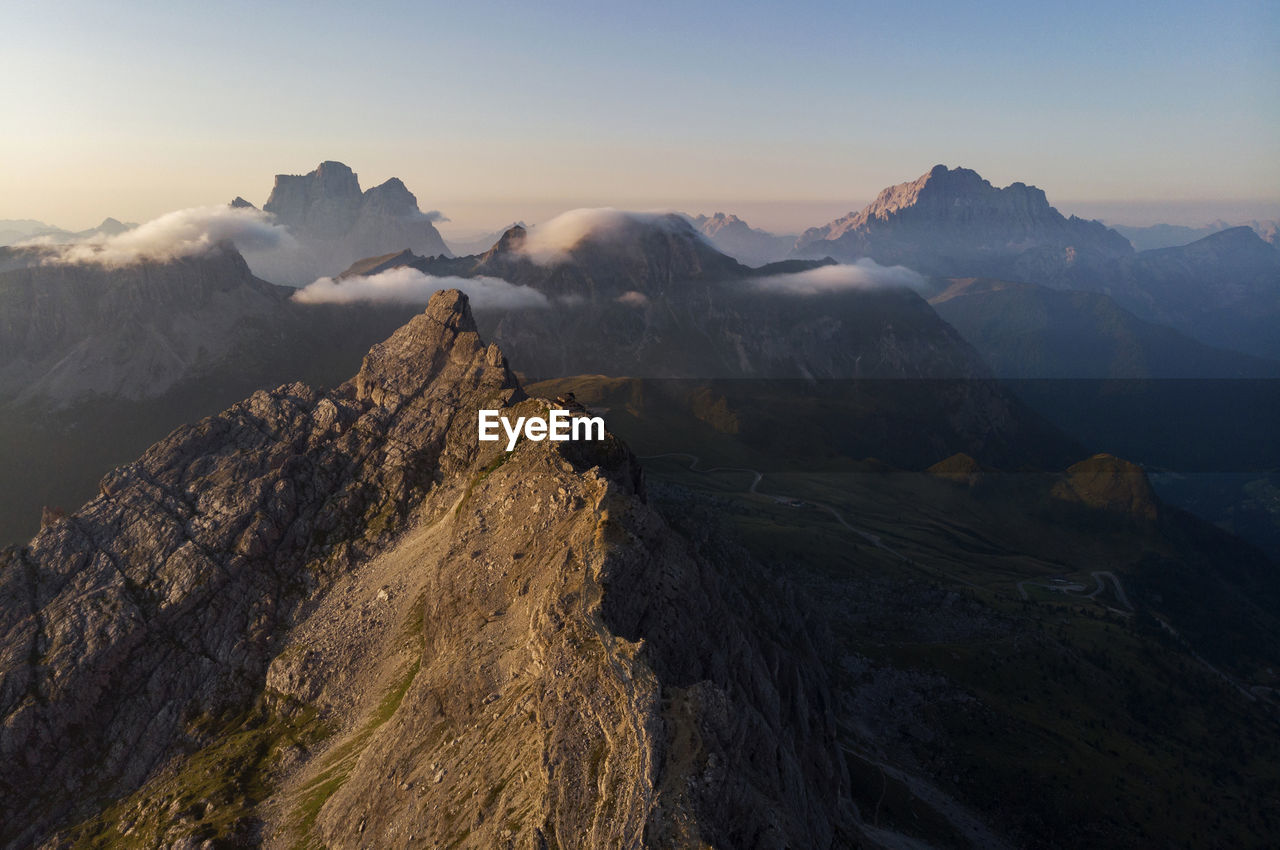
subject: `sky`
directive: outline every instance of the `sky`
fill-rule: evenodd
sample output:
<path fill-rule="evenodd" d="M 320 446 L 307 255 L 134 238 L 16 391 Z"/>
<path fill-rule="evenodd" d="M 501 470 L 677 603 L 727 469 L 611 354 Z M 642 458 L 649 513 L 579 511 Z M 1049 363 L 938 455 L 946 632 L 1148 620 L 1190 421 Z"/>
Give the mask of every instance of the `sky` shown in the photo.
<path fill-rule="evenodd" d="M 1280 215 L 1280 4 L 1270 0 L 1063 3 L 855 2 L 489 2 L 114 2 L 0 0 L 0 80 L 6 93 L 0 115 L 0 218 L 34 218 L 68 228 L 90 227 L 107 215 L 140 222 L 174 209 L 228 201 L 237 194 L 261 205 L 276 173 L 305 173 L 327 158 L 343 161 L 359 173 L 365 188 L 397 175 L 415 192 L 423 209 L 439 209 L 452 219 L 444 233 L 475 232 L 580 206 L 737 212 L 756 225 L 791 232 L 861 207 L 886 185 L 913 179 L 938 163 L 973 168 L 998 186 L 1019 180 L 1041 186 L 1059 208 L 1125 223 Z"/>

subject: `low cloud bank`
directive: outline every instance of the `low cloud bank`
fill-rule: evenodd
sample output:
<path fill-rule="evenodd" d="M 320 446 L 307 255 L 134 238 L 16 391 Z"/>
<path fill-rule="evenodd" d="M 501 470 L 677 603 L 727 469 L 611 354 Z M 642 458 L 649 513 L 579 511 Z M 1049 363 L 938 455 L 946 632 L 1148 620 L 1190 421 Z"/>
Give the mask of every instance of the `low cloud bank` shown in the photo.
<path fill-rule="evenodd" d="M 755 288 L 769 292 L 805 296 L 852 290 L 865 290 L 887 288 L 908 288 L 920 291 L 928 287 L 925 278 L 916 272 L 903 266 L 882 266 L 869 259 L 862 259 L 853 264 L 828 265 L 800 272 L 767 276 L 754 281 Z"/>
<path fill-rule="evenodd" d="M 566 253 L 588 237 L 598 240 L 620 239 L 639 226 L 660 226 L 674 231 L 686 229 L 691 233 L 695 233 L 687 222 L 672 214 L 623 211 L 612 208 L 583 208 L 569 211 L 528 229 L 526 238 L 521 249 L 533 261 L 543 265 L 551 264 L 563 259 Z"/>
<path fill-rule="evenodd" d="M 271 250 L 295 244 L 293 238 L 284 227 L 273 222 L 270 216 L 258 210 L 219 205 L 185 209 L 165 214 L 128 231 L 114 235 L 97 234 L 83 241 L 65 245 L 52 245 L 49 241 L 35 240 L 25 244 L 47 246 L 56 250 L 45 262 L 71 264 L 96 264 L 112 268 L 144 261 L 166 261 L 201 254 L 223 240 L 230 241 L 242 252 Z"/>
<path fill-rule="evenodd" d="M 399 267 L 368 277 L 356 277 L 338 280 L 324 276 L 293 294 L 294 301 L 311 304 L 329 303 L 344 304 L 360 302 L 426 305 L 432 294 L 443 289 L 457 288 L 467 294 L 473 306 L 482 309 L 506 309 L 539 308 L 549 306 L 548 297 L 530 287 L 515 285 L 499 278 L 482 276 L 471 278 L 430 276 L 410 267 Z"/>

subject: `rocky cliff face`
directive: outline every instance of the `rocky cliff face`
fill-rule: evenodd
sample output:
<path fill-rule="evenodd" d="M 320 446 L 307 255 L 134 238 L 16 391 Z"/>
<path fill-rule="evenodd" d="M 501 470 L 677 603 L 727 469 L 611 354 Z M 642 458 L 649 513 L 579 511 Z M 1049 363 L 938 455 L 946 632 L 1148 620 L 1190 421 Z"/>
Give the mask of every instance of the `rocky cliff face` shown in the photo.
<path fill-rule="evenodd" d="M 1019 182 L 998 189 L 970 169 L 937 166 L 916 180 L 884 189 L 874 202 L 861 211 L 805 232 L 796 243 L 797 256 L 829 256 L 849 260 L 867 256 L 883 264 L 903 264 L 929 274 L 948 276 L 992 276 L 1015 280 L 1037 279 L 1048 272 L 1091 265 L 1133 253 L 1127 240 L 1098 222 L 1063 216 L 1051 206 L 1042 190 Z"/>
<path fill-rule="evenodd" d="M 823 675 L 810 635 L 782 592 L 766 612 L 747 602 L 746 583 L 768 580 L 741 554 L 709 539 L 690 546 L 647 507 L 639 467 L 621 443 L 520 443 L 512 454 L 475 440 L 476 410 L 494 406 L 514 415 L 544 411 L 549 402 L 525 398 L 497 347 L 481 343 L 463 295 L 445 291 L 420 315 L 369 354 L 356 378 L 327 394 L 298 383 L 259 394 L 169 438 L 103 480 L 100 496 L 68 518 L 55 518 L 28 546 L 0 553 L 0 839 L 12 846 L 115 840 L 188 847 L 222 839 L 284 847 L 315 839 L 330 846 L 836 846 L 857 829 Z"/>
<path fill-rule="evenodd" d="M 273 190 L 263 209 L 289 228 L 299 242 L 301 251 L 287 257 L 280 255 L 262 258 L 263 268 L 255 270 L 275 282 L 296 285 L 308 283 L 320 276 L 336 274 L 358 259 L 407 249 L 428 256 L 451 254 L 429 217 L 419 210 L 417 199 L 397 177 L 362 192 L 357 175 L 343 163 L 326 161 L 306 175 L 277 175 Z"/>
<path fill-rule="evenodd" d="M 292 290 L 258 279 L 234 247 L 224 242 L 201 254 L 167 261 L 146 260 L 110 269 L 96 264 L 47 263 L 40 252 L 27 256 L 19 267 L 0 272 L 0 407 L 11 405 L 43 413 L 94 401 L 131 402 L 160 398 L 198 382 L 207 382 L 209 391 L 226 386 L 235 392 L 221 404 L 256 388 L 303 377 L 328 384 L 341 382 L 370 345 L 404 322 L 413 311 L 357 305 L 343 309 L 297 304 L 290 300 Z M 201 417 L 218 408 L 198 408 Z M 170 422 L 153 440 L 178 423 Z"/>
<path fill-rule="evenodd" d="M 285 310 L 288 291 L 255 278 L 241 256 L 227 244 L 199 256 L 111 268 L 90 264 L 32 264 L 0 274 L 0 401 L 38 402 L 58 407 L 92 396 L 137 399 L 158 396 L 179 382 L 203 374 L 248 343 L 256 323 L 278 321 Z"/>

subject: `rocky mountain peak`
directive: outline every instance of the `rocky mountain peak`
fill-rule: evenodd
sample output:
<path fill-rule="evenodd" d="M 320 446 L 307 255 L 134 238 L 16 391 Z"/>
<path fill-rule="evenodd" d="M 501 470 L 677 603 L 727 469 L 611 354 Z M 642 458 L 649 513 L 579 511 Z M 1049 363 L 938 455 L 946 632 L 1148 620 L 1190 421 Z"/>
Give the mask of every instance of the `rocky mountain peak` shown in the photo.
<path fill-rule="evenodd" d="M 749 266 L 759 266 L 784 259 L 788 256 L 795 242 L 795 236 L 776 235 L 753 227 L 739 216 L 717 211 L 711 216 L 699 215 L 686 218 L 693 227 L 718 250 Z"/>
<path fill-rule="evenodd" d="M 734 214 L 726 214 L 722 212 L 716 212 L 712 216 L 697 224 L 698 230 L 706 236 L 712 237 L 724 230 L 734 230 L 749 231 L 750 229 L 747 223 Z"/>
<path fill-rule="evenodd" d="M 343 163 L 335 161 L 323 161 L 309 177 L 315 189 L 319 194 L 331 196 L 354 196 L 360 194 L 358 175 L 350 168 Z"/>
<path fill-rule="evenodd" d="M 240 196 L 236 196 L 229 204 L 230 208 L 236 208 L 257 209 L 254 205 Z"/>
<path fill-rule="evenodd" d="M 464 295 L 446 290 L 368 356 L 356 379 L 326 394 L 299 382 L 255 394 L 218 415 L 184 427 L 102 481 L 100 495 L 72 516 L 49 512 L 46 526 L 28 547 L 0 552 L 0 654 L 7 662 L 0 697 L 0 842 L 8 846 L 68 846 L 93 835 L 127 835 L 148 846 L 196 847 L 203 843 L 348 846 L 412 834 L 426 846 L 447 846 L 469 835 L 477 846 L 687 846 L 696 835 L 725 846 L 774 846 L 740 836 L 768 835 L 790 846 L 830 846 L 857 818 L 830 707 L 834 699 L 801 614 L 757 564 L 734 551 L 683 540 L 646 502 L 640 465 L 615 437 L 569 443 L 523 440 L 511 451 L 474 439 L 478 408 L 536 416 L 555 402 L 524 398 L 498 349 L 480 342 Z M 672 723 L 701 737 L 695 763 L 670 750 Z M 785 600 L 765 614 L 747 601 L 761 587 Z M 341 761 L 340 780 L 318 799 L 313 784 Z"/>
<path fill-rule="evenodd" d="M 514 253 L 519 250 L 525 243 L 528 233 L 525 227 L 517 224 L 506 230 L 485 256 Z"/>
<path fill-rule="evenodd" d="M 434 294 L 425 311 L 414 318 L 385 341 L 372 347 L 354 381 L 356 397 L 389 408 L 396 408 L 402 400 L 416 396 L 433 384 L 478 386 L 495 391 L 516 389 L 518 384 L 496 344 L 486 347 L 481 343 L 467 297 L 459 290 L 451 289 Z"/>
<path fill-rule="evenodd" d="M 416 196 L 395 176 L 366 191 L 362 191 L 356 173 L 341 162 L 325 161 L 307 175 L 277 175 L 274 187 L 262 210 L 273 215 L 302 242 L 302 254 L 289 269 L 261 271 L 266 277 L 295 285 L 303 285 L 322 275 L 333 275 L 360 259 L 408 250 L 426 256 L 451 256 L 450 251 L 429 219 L 420 211 Z"/>
<path fill-rule="evenodd" d="M 1247 225 L 1229 227 L 1210 235 L 1199 241 L 1203 247 L 1219 251 L 1256 251 L 1261 248 L 1269 247 L 1265 240 L 1251 227 Z"/>
<path fill-rule="evenodd" d="M 971 169 L 938 165 L 914 181 L 888 187 L 866 208 L 804 233 L 796 243 L 796 255 L 816 257 L 827 255 L 846 260 L 868 257 L 882 263 L 904 264 L 921 271 L 950 277 L 989 276 L 1017 279 L 1040 278 L 1130 255 L 1134 252 L 1127 239 L 1098 222 L 1066 217 L 1049 204 L 1045 191 L 1018 181 L 999 189 Z"/>
<path fill-rule="evenodd" d="M 100 233 L 107 235 L 116 235 L 128 231 L 132 226 L 124 223 L 112 217 L 106 217 L 98 227 L 94 229 Z"/>
<path fill-rule="evenodd" d="M 363 204 L 366 211 L 374 212 L 397 217 L 407 217 L 419 214 L 419 209 L 416 197 L 399 178 L 392 177 L 383 183 L 368 190 L 364 194 Z"/>
<path fill-rule="evenodd" d="M 1017 181 L 1002 189 L 995 187 L 975 171 L 961 167 L 950 169 L 941 163 L 914 181 L 884 189 L 873 203 L 848 219 L 848 230 L 876 221 L 887 221 L 894 216 L 918 209 L 930 217 L 943 220 L 973 217 L 975 211 L 994 216 L 1011 216 L 1021 219 L 1062 219 L 1061 215 L 1050 206 L 1043 190 Z"/>
<path fill-rule="evenodd" d="M 339 237 L 350 229 L 360 210 L 362 195 L 356 174 L 342 163 L 326 161 L 306 175 L 277 175 L 272 191 L 263 209 L 277 216 L 280 221 L 296 231 L 325 238 Z"/>

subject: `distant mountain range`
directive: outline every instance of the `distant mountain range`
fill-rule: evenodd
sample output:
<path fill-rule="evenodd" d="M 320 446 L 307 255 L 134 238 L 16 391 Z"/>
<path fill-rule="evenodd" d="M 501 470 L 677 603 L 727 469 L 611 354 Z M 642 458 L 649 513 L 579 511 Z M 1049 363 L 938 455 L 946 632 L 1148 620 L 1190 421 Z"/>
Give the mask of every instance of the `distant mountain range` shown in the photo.
<path fill-rule="evenodd" d="M 912 421 L 949 424 L 917 448 L 895 444 L 891 457 L 903 465 L 932 464 L 942 450 L 970 450 L 984 462 L 1062 458 L 1062 444 L 993 384 L 990 378 L 1193 378 L 1274 376 L 1275 325 L 1279 254 L 1247 228 L 1227 229 L 1189 246 L 1137 253 L 1101 224 L 1060 216 L 1034 186 L 993 187 L 970 170 L 935 168 L 917 181 L 885 190 L 868 209 L 806 234 L 808 250 L 953 272 L 940 284 L 879 266 L 835 266 L 830 259 L 793 259 L 752 269 L 711 244 L 734 233 L 762 237 L 734 215 L 700 218 L 585 211 L 531 228 L 514 225 L 482 253 L 452 258 L 412 195 L 397 179 L 363 192 L 351 169 L 328 161 L 304 177 L 280 176 L 266 208 L 294 234 L 308 277 L 323 266 L 338 290 L 389 272 L 408 272 L 419 291 L 469 281 L 531 292 L 538 304 L 512 309 L 477 298 L 476 317 L 483 332 L 504 346 L 525 376 L 541 379 L 597 374 L 653 379 L 774 381 L 935 380 L 968 399 L 965 421 L 949 420 L 920 396 L 882 398 L 887 423 L 917 405 Z M 258 275 L 234 249 L 223 245 L 203 256 L 115 268 L 46 262 L 45 248 L 0 249 L 0 405 L 53 417 L 43 431 L 76 442 L 70 428 L 128 421 L 146 406 L 157 430 L 212 411 L 197 388 L 218 386 L 219 400 L 302 377 L 323 384 L 340 379 L 365 349 L 412 315 L 412 301 L 303 305 Z M 1025 272 L 1011 281 L 987 276 L 957 284 L 954 269 L 976 267 Z M 369 244 L 389 249 L 334 265 Z M 86 418 L 85 404 L 118 406 Z"/>
<path fill-rule="evenodd" d="M 1172 325 L 1255 347 L 1275 330 L 1276 252 L 1248 228 L 1227 229 L 1185 246 L 1139 253 L 1102 224 L 1060 216 L 1034 186 L 993 187 L 971 171 L 942 169 L 887 191 L 869 208 L 811 233 L 802 256 L 753 268 L 714 247 L 714 239 L 762 239 L 741 221 L 588 209 L 501 233 L 482 253 L 452 257 L 399 180 L 363 192 L 350 169 L 328 162 L 305 177 L 280 177 L 264 214 L 214 207 L 215 216 L 291 235 L 289 271 L 326 270 L 301 292 L 265 281 L 231 242 L 184 231 L 184 252 L 86 255 L 45 246 L 0 249 L 0 540 L 0 615 L 0 843 L 7 847 L 431 847 L 1060 848 L 1272 845 L 1280 774 L 1280 573 L 1264 553 L 1168 503 L 1146 472 L 1167 457 L 1220 471 L 1220 452 L 1267 460 L 1233 529 L 1274 503 L 1280 363 L 1211 347 Z M 478 411 L 496 409 L 514 419 L 558 411 L 607 419 L 599 441 L 476 440 Z M 1236 408 L 1200 385 L 1263 386 Z M 1000 269 L 1016 279 L 947 272 Z M 1040 407 L 1016 387 L 1040 386 Z"/>
<path fill-rule="evenodd" d="M 481 327 L 516 357 L 527 374 L 542 378 L 591 373 L 670 378 L 805 378 L 902 377 L 967 378 L 985 375 L 985 367 L 918 295 L 908 289 L 880 287 L 803 295 L 787 294 L 785 284 L 765 290 L 756 283 L 830 268 L 829 261 L 791 261 L 752 269 L 708 246 L 685 218 L 671 215 L 649 218 L 637 215 L 611 227 L 585 231 L 552 262 L 538 262 L 526 248 L 537 240 L 537 228 L 512 227 L 487 253 L 466 258 L 424 258 L 406 254 L 370 259 L 347 273 L 374 274 L 405 266 L 435 277 L 498 278 L 542 293 L 551 299 L 546 310 L 476 311 Z"/>
<path fill-rule="evenodd" d="M 31 240 L 46 240 L 52 243 L 62 243 L 79 241 L 99 236 L 110 236 L 119 234 L 136 227 L 137 223 L 123 223 L 114 218 L 109 217 L 96 227 L 81 231 L 70 231 L 30 219 L 10 220 L 0 220 L 0 248 Z"/>
<path fill-rule="evenodd" d="M 797 238 L 792 235 L 776 235 L 750 226 L 736 215 L 717 212 L 711 215 L 686 216 L 694 227 L 718 250 L 749 266 L 760 266 L 788 258 Z"/>
<path fill-rule="evenodd" d="M 1200 227 L 1191 227 L 1161 223 L 1147 226 L 1134 226 L 1111 224 L 1111 228 L 1127 238 L 1136 250 L 1140 251 L 1182 246 L 1227 229 L 1234 226 L 1224 221 L 1218 220 Z M 1259 221 L 1255 220 L 1247 223 L 1262 239 L 1273 246 L 1280 247 L 1280 223 L 1273 221 Z"/>
<path fill-rule="evenodd" d="M 1206 345 L 1172 328 L 1142 320 L 1105 294 L 986 279 L 954 279 L 944 291 L 928 300 L 932 307 L 971 343 L 1000 378 L 1135 379 L 1280 378 L 1280 361 L 1264 359 Z"/>
<path fill-rule="evenodd" d="M 1063 216 L 1049 204 L 1043 190 L 1017 182 L 1000 190 L 969 169 L 938 166 L 915 181 L 888 188 L 866 209 L 805 232 L 797 243 L 796 256 L 831 256 L 847 262 L 866 257 L 883 264 L 900 264 L 940 278 L 990 278 L 1108 294 L 1137 317 L 1173 327 L 1209 345 L 1263 357 L 1280 358 L 1280 335 L 1274 332 L 1280 316 L 1280 252 L 1247 226 L 1226 229 L 1184 246 L 1135 253 L 1127 238 L 1097 222 Z"/>

